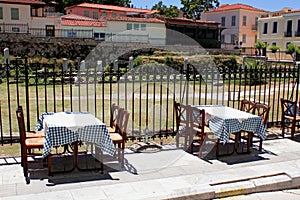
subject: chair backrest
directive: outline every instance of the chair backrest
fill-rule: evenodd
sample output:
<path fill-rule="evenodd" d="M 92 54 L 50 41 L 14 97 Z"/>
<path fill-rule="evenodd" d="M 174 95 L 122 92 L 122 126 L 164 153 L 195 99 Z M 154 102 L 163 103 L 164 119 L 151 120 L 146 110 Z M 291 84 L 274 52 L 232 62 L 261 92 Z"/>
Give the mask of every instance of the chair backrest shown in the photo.
<path fill-rule="evenodd" d="M 297 106 L 297 102 L 295 101 L 290 100 L 286 99 L 282 99 L 282 98 L 280 99 L 281 103 L 282 119 L 284 119 L 284 116 L 289 116 L 295 118 L 296 118 L 296 116 L 299 111 Z"/>
<path fill-rule="evenodd" d="M 120 135 L 122 135 L 123 140 L 127 139 L 126 138 L 127 128 L 128 124 L 129 116 L 130 115 L 128 111 L 124 109 L 121 109 L 120 112 L 121 112 L 120 115 L 121 113 L 121 118 L 119 123 L 121 123 L 117 126 L 119 126 L 118 131 Z"/>
<path fill-rule="evenodd" d="M 110 114 L 110 127 L 115 128 L 116 128 L 116 132 L 117 130 L 117 125 L 118 121 L 117 123 L 118 120 L 120 107 L 114 103 L 113 105 L 112 103 Z"/>
<path fill-rule="evenodd" d="M 179 127 L 181 123 L 189 125 L 187 124 L 189 123 L 188 116 L 188 106 L 185 105 L 181 103 L 179 103 L 175 101 L 174 102 L 174 108 L 176 123 L 176 129 L 178 132 L 179 128 Z"/>
<path fill-rule="evenodd" d="M 256 103 L 255 110 L 255 114 L 261 117 L 262 119 L 263 124 L 265 125 L 267 124 L 270 108 L 271 107 L 265 104 L 260 103 Z"/>
<path fill-rule="evenodd" d="M 191 106 L 189 106 L 188 109 L 190 125 L 191 128 L 196 128 L 198 132 L 204 133 L 205 121 L 205 110 L 203 109 L 199 109 L 195 107 Z"/>
<path fill-rule="evenodd" d="M 26 134 L 24 119 L 23 111 L 21 106 L 19 106 L 16 111 L 16 114 L 18 122 L 20 137 L 20 141 L 21 145 L 24 145 L 25 144 Z"/>
<path fill-rule="evenodd" d="M 244 99 L 242 100 L 241 101 L 240 110 L 245 112 L 254 114 L 255 110 L 256 104 L 255 102 L 248 100 Z"/>

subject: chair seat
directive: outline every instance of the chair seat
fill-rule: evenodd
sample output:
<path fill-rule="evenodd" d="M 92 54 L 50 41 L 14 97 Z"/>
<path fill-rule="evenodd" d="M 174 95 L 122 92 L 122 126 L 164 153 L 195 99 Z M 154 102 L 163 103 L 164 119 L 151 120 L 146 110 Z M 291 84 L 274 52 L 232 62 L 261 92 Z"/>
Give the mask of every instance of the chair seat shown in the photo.
<path fill-rule="evenodd" d="M 209 127 L 205 126 L 204 129 L 204 133 L 207 134 L 212 133 L 211 129 Z M 193 131 L 194 130 L 198 132 L 201 132 L 201 130 L 197 128 L 193 127 Z"/>
<path fill-rule="evenodd" d="M 113 142 L 122 142 L 123 140 L 122 136 L 118 133 L 110 133 L 111 138 Z"/>
<path fill-rule="evenodd" d="M 293 120 L 294 118 L 291 116 L 285 116 L 286 120 L 287 119 Z M 296 116 L 296 121 L 300 121 L 300 116 Z"/>
<path fill-rule="evenodd" d="M 34 132 L 26 132 L 26 138 L 30 138 L 41 137 L 45 137 L 45 136 L 44 132 L 40 131 L 36 131 Z"/>
<path fill-rule="evenodd" d="M 25 142 L 26 146 L 30 148 L 35 148 L 33 147 L 37 148 L 39 147 L 43 148 L 45 140 L 46 139 L 42 137 L 39 137 L 35 138 L 29 138 L 25 140 Z"/>
<path fill-rule="evenodd" d="M 111 133 L 115 133 L 116 132 L 115 128 L 109 127 L 107 127 L 108 132 Z"/>

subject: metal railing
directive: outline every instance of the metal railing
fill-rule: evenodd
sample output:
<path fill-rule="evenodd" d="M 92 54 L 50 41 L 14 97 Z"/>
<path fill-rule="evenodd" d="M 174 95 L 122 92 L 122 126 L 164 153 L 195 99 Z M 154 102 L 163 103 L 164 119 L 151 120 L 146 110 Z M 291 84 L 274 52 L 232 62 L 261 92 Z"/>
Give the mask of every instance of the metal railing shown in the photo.
<path fill-rule="evenodd" d="M 142 139 L 144 135 L 143 131 L 147 127 L 152 137 L 158 136 L 162 137 L 174 134 L 175 124 L 173 109 L 174 100 L 194 105 L 222 104 L 238 109 L 242 99 L 250 99 L 271 105 L 271 111 L 269 117 L 269 126 L 279 126 L 281 118 L 280 98 L 296 99 L 299 92 L 299 67 L 292 63 L 269 62 L 253 58 L 245 59 L 243 66 L 232 67 L 228 66 L 219 66 L 215 68 L 204 68 L 198 69 L 190 63 L 183 65 L 177 64 L 167 68 L 161 65 L 149 65 L 145 68 L 134 67 L 132 59 L 128 63 L 119 66 L 117 62 L 108 67 L 97 66 L 90 68 L 84 68 L 81 61 L 60 64 L 54 59 L 52 63 L 46 64 L 29 62 L 27 58 L 20 58 L 9 63 L 1 66 L 1 81 L 0 128 L 1 134 L 0 143 L 18 141 L 18 129 L 15 112 L 18 105 L 22 105 L 25 112 L 27 130 L 33 130 L 40 115 L 44 112 L 79 111 L 90 111 L 105 123 L 109 124 L 111 104 L 116 103 L 130 111 L 128 134 L 128 139 Z"/>

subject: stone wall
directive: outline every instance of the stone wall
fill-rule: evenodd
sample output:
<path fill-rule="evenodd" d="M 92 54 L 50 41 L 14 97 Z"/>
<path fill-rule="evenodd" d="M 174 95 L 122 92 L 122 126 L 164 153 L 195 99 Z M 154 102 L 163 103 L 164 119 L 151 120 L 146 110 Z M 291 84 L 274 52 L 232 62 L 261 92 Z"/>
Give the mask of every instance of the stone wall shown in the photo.
<path fill-rule="evenodd" d="M 85 58 L 88 54 L 100 41 L 90 38 L 63 38 L 41 37 L 33 37 L 29 34 L 17 33 L 0 33 L 0 49 L 9 48 L 10 50 L 10 54 L 14 56 L 18 56 L 22 57 L 27 56 L 31 57 L 36 56 L 42 56 L 48 58 L 54 58 L 52 57 L 60 58 L 64 58 L 75 59 L 78 57 Z"/>

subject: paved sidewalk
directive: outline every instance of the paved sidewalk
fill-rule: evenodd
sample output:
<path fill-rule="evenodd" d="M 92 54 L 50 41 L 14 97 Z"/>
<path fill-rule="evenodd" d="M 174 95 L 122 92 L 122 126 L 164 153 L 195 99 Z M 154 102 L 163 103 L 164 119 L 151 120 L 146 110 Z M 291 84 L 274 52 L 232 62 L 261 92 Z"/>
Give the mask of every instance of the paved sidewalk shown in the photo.
<path fill-rule="evenodd" d="M 259 199 L 263 193 L 256 194 L 259 192 L 263 192 L 284 190 L 300 186 L 300 143 L 286 139 L 278 139 L 274 140 L 265 141 L 263 146 L 264 150 L 263 152 L 254 151 L 250 154 L 242 155 L 234 155 L 223 157 L 217 159 L 213 156 L 206 160 L 200 159 L 181 150 L 165 150 L 155 153 L 132 153 L 126 154 L 126 167 L 122 170 L 119 169 L 117 164 L 113 162 L 107 163 L 105 168 L 106 172 L 104 175 L 97 172 L 74 172 L 56 175 L 49 178 L 43 174 L 34 174 L 30 184 L 26 186 L 20 164 L 0 166 L 0 200 L 17 199 L 62 199 L 66 200 L 85 199 L 168 199 L 172 198 L 183 199 L 216 199 L 225 197 L 238 195 L 251 194 L 246 196 L 238 196 L 238 198 L 248 198 L 252 195 L 254 199 Z M 55 185 L 47 186 L 50 179 Z"/>

